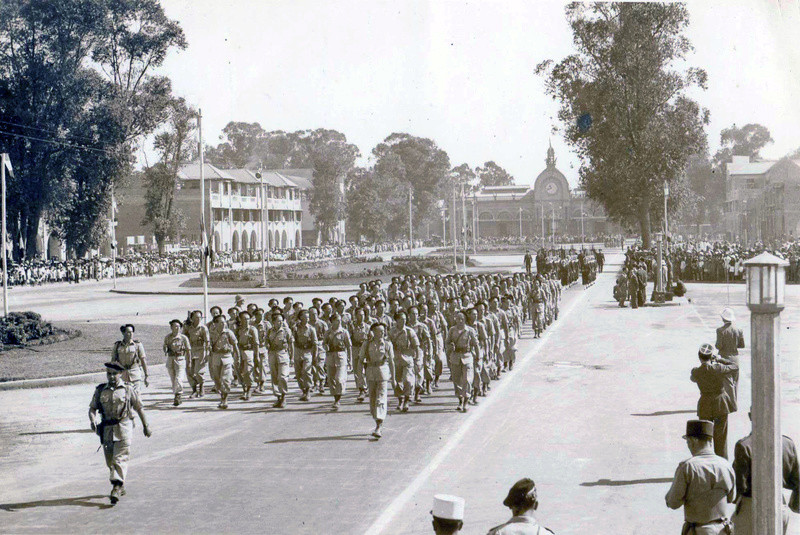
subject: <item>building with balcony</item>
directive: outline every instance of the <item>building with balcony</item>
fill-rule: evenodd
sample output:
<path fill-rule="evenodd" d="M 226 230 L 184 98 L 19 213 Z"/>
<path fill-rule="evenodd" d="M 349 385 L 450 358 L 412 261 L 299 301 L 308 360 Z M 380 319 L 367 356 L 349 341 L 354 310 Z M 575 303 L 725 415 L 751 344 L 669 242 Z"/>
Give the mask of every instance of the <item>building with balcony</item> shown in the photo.
<path fill-rule="evenodd" d="M 205 220 L 216 251 L 261 250 L 262 246 L 271 250 L 303 246 L 302 223 L 309 215 L 303 213 L 303 188 L 281 171 L 261 171 L 261 179 L 256 177 L 256 172 L 248 169 L 220 169 L 206 162 L 204 166 L 206 213 Z M 117 239 L 121 252 L 141 250 L 155 250 L 157 246 L 151 228 L 141 224 L 145 208 L 145 189 L 140 177 L 119 193 Z M 168 245 L 167 250 L 201 243 L 200 224 L 201 198 L 199 162 L 182 165 L 179 171 L 173 207 L 181 212 L 184 224 L 183 231 L 174 242 Z"/>

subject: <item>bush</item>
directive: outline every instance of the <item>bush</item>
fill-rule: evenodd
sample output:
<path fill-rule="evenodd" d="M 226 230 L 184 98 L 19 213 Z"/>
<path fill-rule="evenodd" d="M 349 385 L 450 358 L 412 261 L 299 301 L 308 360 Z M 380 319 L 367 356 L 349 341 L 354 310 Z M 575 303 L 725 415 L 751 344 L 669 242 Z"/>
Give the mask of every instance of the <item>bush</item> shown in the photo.
<path fill-rule="evenodd" d="M 0 320 L 0 348 L 7 345 L 18 346 L 30 343 L 54 334 L 56 330 L 49 322 L 44 322 L 39 314 L 32 312 L 27 312 L 17 313 L 15 312 Z"/>

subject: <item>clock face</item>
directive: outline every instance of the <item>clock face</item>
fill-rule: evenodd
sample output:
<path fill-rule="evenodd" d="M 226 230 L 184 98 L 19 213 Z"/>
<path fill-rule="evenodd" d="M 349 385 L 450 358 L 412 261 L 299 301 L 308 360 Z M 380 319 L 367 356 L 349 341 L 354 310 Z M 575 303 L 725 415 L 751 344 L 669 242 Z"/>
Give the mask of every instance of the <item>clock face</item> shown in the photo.
<path fill-rule="evenodd" d="M 546 192 L 551 195 L 553 195 L 557 193 L 558 187 L 556 183 L 554 182 L 549 182 L 546 186 Z"/>

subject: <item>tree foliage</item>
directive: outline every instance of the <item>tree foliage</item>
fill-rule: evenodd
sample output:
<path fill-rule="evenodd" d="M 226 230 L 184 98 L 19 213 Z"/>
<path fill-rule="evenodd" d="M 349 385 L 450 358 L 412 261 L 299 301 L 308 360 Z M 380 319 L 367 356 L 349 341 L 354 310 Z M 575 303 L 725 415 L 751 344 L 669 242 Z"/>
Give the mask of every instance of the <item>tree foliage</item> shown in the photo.
<path fill-rule="evenodd" d="M 178 179 L 178 172 L 182 163 L 191 159 L 195 154 L 193 141 L 196 128 L 197 111 L 188 106 L 183 98 L 175 98 L 169 108 L 169 117 L 167 129 L 155 136 L 154 146 L 160 157 L 158 163 L 146 169 L 143 175 L 143 181 L 145 188 L 145 212 L 142 224 L 151 224 L 160 251 L 163 252 L 166 240 L 175 238 L 184 227 L 184 215 L 174 206 L 174 202 Z"/>
<path fill-rule="evenodd" d="M 663 182 L 670 183 L 670 211 L 675 212 L 686 192 L 684 171 L 691 156 L 704 152 L 706 145 L 704 127 L 708 122 L 708 112 L 685 95 L 692 86 L 706 87 L 706 72 L 695 67 L 680 71 L 674 66 L 684 60 L 692 47 L 684 34 L 689 21 L 687 8 L 682 4 L 646 3 L 615 3 L 570 3 L 565 11 L 572 31 L 576 52 L 556 64 L 548 60 L 537 66 L 537 73 L 545 76 L 547 92 L 560 102 L 559 116 L 566 139 L 582 160 L 580 173 L 581 183 L 590 198 L 602 205 L 609 217 L 627 226 L 639 225 L 645 246 L 650 244 L 651 220 L 663 215 Z"/>
<path fill-rule="evenodd" d="M 732 156 L 748 156 L 752 162 L 760 157 L 760 150 L 770 143 L 774 142 L 768 128 L 759 124 L 751 123 L 739 128 L 734 125 L 725 129 L 720 134 L 720 149 L 714 154 L 714 164 L 717 169 L 724 173 L 724 166 L 732 161 Z"/>
<path fill-rule="evenodd" d="M 27 237 L 26 251 L 16 250 L 17 256 L 35 255 L 38 226 L 44 215 L 77 256 L 98 245 L 104 236 L 111 185 L 130 172 L 135 139 L 153 130 L 163 120 L 163 111 L 169 99 L 170 87 L 168 79 L 150 76 L 152 69 L 160 65 L 169 48 L 186 46 L 178 24 L 167 20 L 157 0 L 72 0 L 54 3 L 44 0 L 7 0 L 0 5 L 0 138 L 5 150 L 9 152 L 17 173 L 9 183 L 9 222 Z"/>
<path fill-rule="evenodd" d="M 493 161 L 486 161 L 484 165 L 476 168 L 476 173 L 479 179 L 480 185 L 485 186 L 502 186 L 513 185 L 515 182 L 514 177 L 503 168 Z"/>
<path fill-rule="evenodd" d="M 373 168 L 354 168 L 348 176 L 347 211 L 347 234 L 357 240 L 363 237 L 371 241 L 379 241 L 403 235 L 407 228 L 403 221 L 407 216 L 407 188 L 397 181 L 384 179 Z"/>
<path fill-rule="evenodd" d="M 432 217 L 436 200 L 440 199 L 448 182 L 448 175 L 450 168 L 449 156 L 431 139 L 418 137 L 403 133 L 393 133 L 372 150 L 376 171 L 383 180 L 393 181 L 403 185 L 407 194 L 409 187 L 412 192 L 412 216 L 414 220 L 421 222 Z"/>

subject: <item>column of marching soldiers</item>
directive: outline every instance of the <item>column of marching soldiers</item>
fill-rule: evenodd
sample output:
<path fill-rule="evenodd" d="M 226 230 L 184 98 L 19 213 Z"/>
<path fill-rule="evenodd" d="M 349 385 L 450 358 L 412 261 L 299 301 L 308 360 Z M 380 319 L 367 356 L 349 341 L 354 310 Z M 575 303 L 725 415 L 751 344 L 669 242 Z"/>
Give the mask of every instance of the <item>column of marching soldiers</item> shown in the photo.
<path fill-rule="evenodd" d="M 219 409 L 227 409 L 231 390 L 241 385 L 241 400 L 265 393 L 269 384 L 275 397 L 273 408 L 285 407 L 292 366 L 301 404 L 327 388 L 334 399 L 331 410 L 338 411 L 351 372 L 358 390 L 357 404 L 369 399 L 370 412 L 376 424 L 372 436 L 379 440 L 388 411 L 390 387 L 398 401 L 397 412 L 409 412 L 411 403 L 424 403 L 424 397 L 439 389 L 442 376 L 448 372 L 458 402 L 456 410 L 464 413 L 490 390 L 492 383 L 514 368 L 517 343 L 524 325 L 528 320 L 537 339 L 558 316 L 562 288 L 576 283 L 580 274 L 578 259 L 553 256 L 538 265 L 539 271 L 512 274 L 483 273 L 394 277 L 386 289 L 380 280 L 364 282 L 348 302 L 332 297 L 327 302 L 316 296 L 309 308 L 287 296 L 281 307 L 276 299 L 270 299 L 265 310 L 236 296 L 236 304 L 225 313 L 218 305 L 211 308 L 211 320 L 205 323 L 202 311 L 190 311 L 186 320 L 173 319 L 162 346 L 176 406 L 182 405 L 185 380 L 191 387 L 190 399 L 207 395 L 206 368 L 212 380 L 211 392 L 220 395 Z M 111 503 L 124 495 L 134 410 L 140 417 L 146 437 L 152 434 L 139 395 L 150 384 L 144 345 L 134 339 L 135 325 L 121 325 L 122 339 L 114 344 L 111 361 L 106 364 L 108 382 L 96 387 L 89 409 L 90 424 L 100 437 L 112 483 Z"/>

